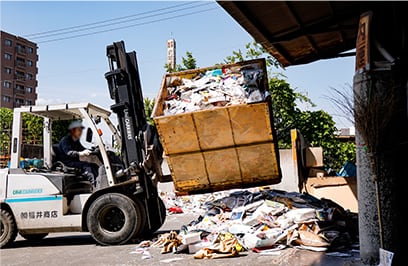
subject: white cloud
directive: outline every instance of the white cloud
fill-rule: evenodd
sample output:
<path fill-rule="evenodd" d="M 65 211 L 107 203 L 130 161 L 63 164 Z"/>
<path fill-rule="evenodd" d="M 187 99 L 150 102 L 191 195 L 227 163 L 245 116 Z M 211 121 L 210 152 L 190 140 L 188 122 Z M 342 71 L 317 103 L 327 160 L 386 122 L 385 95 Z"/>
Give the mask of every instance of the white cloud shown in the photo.
<path fill-rule="evenodd" d="M 59 104 L 64 103 L 66 102 L 59 98 L 41 98 L 41 97 L 36 100 L 36 105 L 42 105 Z"/>

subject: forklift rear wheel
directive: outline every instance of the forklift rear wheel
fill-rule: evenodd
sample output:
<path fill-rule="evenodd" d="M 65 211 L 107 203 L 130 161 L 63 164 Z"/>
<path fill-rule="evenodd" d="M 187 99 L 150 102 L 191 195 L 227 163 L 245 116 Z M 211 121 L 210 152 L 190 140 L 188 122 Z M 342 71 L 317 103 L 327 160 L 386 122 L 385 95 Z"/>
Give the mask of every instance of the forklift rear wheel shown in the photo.
<path fill-rule="evenodd" d="M 22 232 L 18 233 L 25 239 L 29 241 L 37 241 L 41 240 L 47 236 L 48 234 L 49 233 L 44 233 L 30 234 L 20 233 Z"/>
<path fill-rule="evenodd" d="M 17 235 L 17 227 L 13 216 L 9 211 L 5 209 L 1 209 L 1 213 L 0 218 L 1 216 L 1 221 L 0 226 L 1 224 L 0 231 L 0 248 L 4 248 L 8 247 L 12 244 L 15 239 Z"/>
<path fill-rule="evenodd" d="M 110 193 L 102 195 L 93 202 L 90 207 L 87 216 L 87 224 L 89 232 L 98 243 L 102 245 L 112 245 L 123 244 L 129 241 L 141 228 L 143 219 L 141 210 L 132 202 L 134 201 L 125 195 L 117 193 Z"/>

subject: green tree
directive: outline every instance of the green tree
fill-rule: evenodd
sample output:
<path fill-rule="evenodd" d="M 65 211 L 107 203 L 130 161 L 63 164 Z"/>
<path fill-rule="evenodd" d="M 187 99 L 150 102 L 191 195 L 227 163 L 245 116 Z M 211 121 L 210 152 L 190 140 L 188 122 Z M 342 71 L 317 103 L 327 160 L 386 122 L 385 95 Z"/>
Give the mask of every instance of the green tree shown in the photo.
<path fill-rule="evenodd" d="M 11 137 L 11 129 L 12 125 L 13 113 L 11 109 L 5 108 L 0 108 L 0 155 L 2 156 L 6 156 L 9 154 L 9 150 Z"/>
<path fill-rule="evenodd" d="M 23 113 L 23 126 L 23 136 L 22 143 L 27 144 L 43 144 L 43 118 L 38 116 L 32 115 L 28 113 Z M 11 139 L 12 131 L 13 113 L 13 109 L 4 108 L 0 108 L 0 155 L 5 156 L 9 155 L 10 151 Z M 62 120 L 58 121 L 53 121 L 52 128 L 52 143 L 58 143 L 62 137 L 66 135 L 68 126 L 70 122 L 69 120 Z"/>
<path fill-rule="evenodd" d="M 152 116 L 153 109 L 155 104 L 155 99 L 151 99 L 146 97 L 145 99 L 144 97 L 144 105 L 146 117 L 147 122 L 151 125 L 154 125 L 154 122 L 151 116 Z"/>
<path fill-rule="evenodd" d="M 196 60 L 190 51 L 186 51 L 186 57 L 182 57 L 182 64 L 184 69 L 186 70 L 193 69 L 197 68 L 196 64 Z"/>
<path fill-rule="evenodd" d="M 30 144 L 42 144 L 43 136 L 43 118 L 41 117 L 32 115 L 28 113 L 23 113 L 22 117 L 23 119 L 23 143 Z"/>
<path fill-rule="evenodd" d="M 69 120 L 58 120 L 52 122 L 52 143 L 59 143 L 59 142 L 68 132 L 68 127 L 71 121 Z"/>
<path fill-rule="evenodd" d="M 282 66 L 281 65 L 272 55 L 268 53 L 266 49 L 264 48 L 258 43 L 254 41 L 254 42 L 246 44 L 245 49 L 246 49 L 245 53 L 241 51 L 241 48 L 237 51 L 232 51 L 232 55 L 228 56 L 224 59 L 224 63 L 233 63 L 240 62 L 246 60 L 250 60 L 260 58 L 265 58 L 266 63 L 267 67 L 274 67 L 278 68 Z"/>
<path fill-rule="evenodd" d="M 175 72 L 193 69 L 197 68 L 196 61 L 195 57 L 193 56 L 192 52 L 186 51 L 186 55 L 182 57 L 182 65 L 177 64 L 175 68 L 172 68 L 169 64 L 165 64 L 164 69 L 165 67 L 166 72 L 170 73 Z"/>
<path fill-rule="evenodd" d="M 315 106 L 307 96 L 303 94 L 298 92 L 290 86 L 290 84 L 284 79 L 282 75 L 275 75 L 269 79 L 269 88 L 271 96 L 272 102 L 272 108 L 274 116 L 274 122 L 277 133 L 278 141 L 280 148 L 291 148 L 291 143 L 290 130 L 297 127 L 300 116 L 302 112 L 297 106 L 297 102 L 309 103 L 311 106 Z"/>

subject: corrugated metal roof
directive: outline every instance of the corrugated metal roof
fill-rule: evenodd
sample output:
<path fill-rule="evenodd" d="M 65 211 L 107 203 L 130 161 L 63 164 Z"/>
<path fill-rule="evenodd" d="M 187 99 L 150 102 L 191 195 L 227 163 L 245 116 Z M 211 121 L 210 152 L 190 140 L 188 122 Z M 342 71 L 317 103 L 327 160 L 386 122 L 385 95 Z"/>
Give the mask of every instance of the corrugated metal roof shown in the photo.
<path fill-rule="evenodd" d="M 353 49 L 355 45 L 359 18 L 362 13 L 372 9 L 382 8 L 387 2 L 354 2 L 350 1 L 344 2 L 310 2 L 300 1 L 296 2 L 288 1 L 239 1 L 235 2 L 219 1 L 220 5 L 247 31 L 261 44 L 284 66 L 303 64 L 321 59 L 337 57 L 343 52 Z"/>

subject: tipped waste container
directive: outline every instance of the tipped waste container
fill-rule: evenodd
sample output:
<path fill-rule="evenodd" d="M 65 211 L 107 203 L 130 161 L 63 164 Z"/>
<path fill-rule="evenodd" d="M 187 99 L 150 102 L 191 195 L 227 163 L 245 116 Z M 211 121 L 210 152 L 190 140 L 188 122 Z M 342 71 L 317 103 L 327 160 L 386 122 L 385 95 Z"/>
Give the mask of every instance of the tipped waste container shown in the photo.
<path fill-rule="evenodd" d="M 234 188 L 242 188 L 280 183 L 281 173 L 279 165 L 279 157 L 269 95 L 267 74 L 264 59 L 236 63 L 166 74 L 163 79 L 152 115 L 158 130 L 176 190 L 180 194 L 191 194 L 217 191 Z"/>

